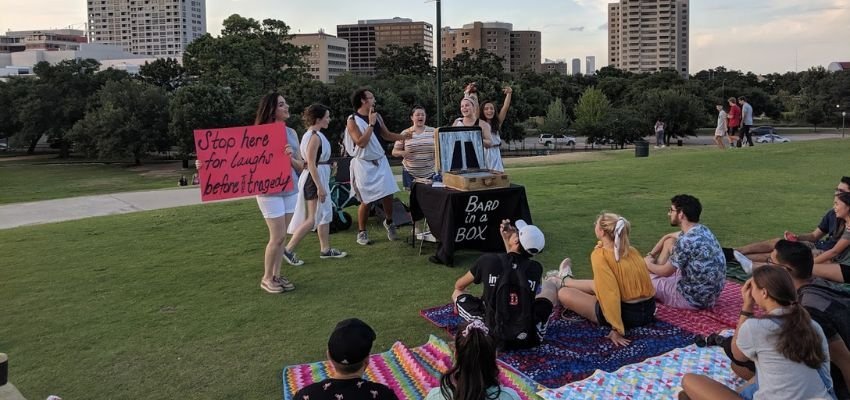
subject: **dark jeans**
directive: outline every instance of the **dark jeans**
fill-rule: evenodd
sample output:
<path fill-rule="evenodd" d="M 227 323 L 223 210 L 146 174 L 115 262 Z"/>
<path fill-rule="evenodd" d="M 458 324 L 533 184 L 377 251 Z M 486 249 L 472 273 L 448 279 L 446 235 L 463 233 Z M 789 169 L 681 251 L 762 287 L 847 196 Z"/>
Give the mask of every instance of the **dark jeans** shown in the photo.
<path fill-rule="evenodd" d="M 746 138 L 749 147 L 754 145 L 752 139 L 750 131 L 751 125 L 742 125 L 741 128 L 739 138 L 737 142 L 737 147 L 741 147 L 742 145 L 743 140 Z"/>

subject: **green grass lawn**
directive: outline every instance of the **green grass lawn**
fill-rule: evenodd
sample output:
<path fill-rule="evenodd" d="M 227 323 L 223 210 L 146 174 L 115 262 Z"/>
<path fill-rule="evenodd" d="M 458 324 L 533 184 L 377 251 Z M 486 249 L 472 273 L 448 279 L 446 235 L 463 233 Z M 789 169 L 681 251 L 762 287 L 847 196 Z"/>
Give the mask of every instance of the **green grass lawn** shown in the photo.
<path fill-rule="evenodd" d="M 453 281 L 466 271 L 432 265 L 409 246 L 383 238 L 376 222 L 371 224 L 375 244 L 364 248 L 354 243 L 355 230 L 332 235 L 332 244 L 349 252 L 348 259 L 320 261 L 315 236 L 309 237 L 297 250 L 307 264 L 297 269 L 284 264 L 284 274 L 292 279 L 298 290 L 284 295 L 269 295 L 259 289 L 266 229 L 253 200 L 248 200 L 114 216 L 0 231 L 0 350 L 10 355 L 10 379 L 28 398 L 39 399 L 55 393 L 67 399 L 279 399 L 282 366 L 323 359 L 328 332 L 338 320 L 356 315 L 374 326 L 379 335 L 373 351 L 385 351 L 397 339 L 416 346 L 438 331 L 417 314 L 420 309 L 448 302 Z M 846 175 L 847 142 L 831 140 L 721 152 L 712 149 L 653 152 L 649 158 L 635 159 L 628 150 L 607 161 L 516 167 L 510 170 L 512 181 L 526 186 L 534 221 L 547 235 L 546 251 L 538 257 L 547 269 L 555 268 L 563 257 L 572 256 L 578 276 L 589 277 L 588 255 L 595 243 L 591 224 L 602 209 L 621 213 L 633 223 L 633 245 L 645 252 L 661 234 L 671 231 L 666 214 L 671 195 L 691 192 L 704 204 L 703 220 L 726 246 L 779 235 L 785 229 L 809 232 L 832 203 L 832 189 L 841 175 Z M 474 259 L 475 253 L 459 253 L 455 263 L 467 267 Z M 4 198 L 14 197 L 4 185 Z"/>
<path fill-rule="evenodd" d="M 176 186 L 180 175 L 186 175 L 189 180 L 194 171 L 181 169 L 180 162 L 154 163 L 136 167 L 125 164 L 99 164 L 65 163 L 58 159 L 40 159 L 36 161 L 15 161 L 11 160 L 0 162 L 0 204 L 45 200 L 77 196 L 154 189 Z"/>

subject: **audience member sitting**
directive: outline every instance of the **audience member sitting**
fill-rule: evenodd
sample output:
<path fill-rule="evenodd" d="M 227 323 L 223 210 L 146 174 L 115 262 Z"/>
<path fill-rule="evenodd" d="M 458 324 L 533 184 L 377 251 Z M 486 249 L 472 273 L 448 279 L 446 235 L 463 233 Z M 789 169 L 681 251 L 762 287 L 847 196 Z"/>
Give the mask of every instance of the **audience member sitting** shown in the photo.
<path fill-rule="evenodd" d="M 649 253 L 645 259 L 656 292 L 654 297 L 663 303 L 676 308 L 687 309 L 704 309 L 713 307 L 725 284 L 725 257 L 717 239 L 707 227 L 699 223 L 702 207 L 698 199 L 690 195 L 682 194 L 673 197 L 668 212 L 671 226 L 678 226 L 681 230 L 664 236 Z"/>
<path fill-rule="evenodd" d="M 819 254 L 814 257 L 814 267 L 813 271 L 814 275 L 838 282 L 850 282 L 850 193 L 845 192 L 837 195 L 834 200 L 833 210 L 836 218 L 844 228 L 842 233 L 833 247 Z"/>
<path fill-rule="evenodd" d="M 638 250 L 630 246 L 630 223 L 619 215 L 611 213 L 603 213 L 597 218 L 594 231 L 599 242 L 591 254 L 591 263 L 593 274 L 593 280 L 582 280 L 566 279 L 571 276 L 569 259 L 564 260 L 559 276 L 553 281 L 562 287 L 558 292 L 559 300 L 564 307 L 602 326 L 612 327 L 608 337 L 615 345 L 626 346 L 631 342 L 625 338 L 626 330 L 653 322 L 656 306 L 654 298 L 655 292 L 644 260 Z"/>
<path fill-rule="evenodd" d="M 455 338 L 455 350 L 454 365 L 440 378 L 440 386 L 433 389 L 429 392 L 425 400 L 518 400 L 521 398 L 513 389 L 499 385 L 499 371 L 496 360 L 496 344 L 484 322 L 480 320 L 473 320 L 464 326 L 462 325 Z"/>
<path fill-rule="evenodd" d="M 826 338 L 820 326 L 810 319 L 809 313 L 800 305 L 790 274 L 783 268 L 772 264 L 755 269 L 752 278 L 742 286 L 743 307 L 732 342 L 732 353 L 739 362 L 748 359 L 754 361 L 756 368 L 756 378 L 754 382 L 743 387 L 739 394 L 723 384 L 705 376 L 687 373 L 682 380 L 683 391 L 679 395 L 679 399 L 769 399 L 773 400 L 792 399 L 820 399 L 835 398 L 829 371 L 829 357 Z M 768 313 L 765 318 L 753 318 L 753 308 L 756 304 Z"/>
<path fill-rule="evenodd" d="M 374 340 L 376 336 L 372 328 L 359 319 L 353 318 L 339 322 L 330 336 L 328 343 L 327 355 L 333 367 L 332 377 L 309 385 L 301 389 L 293 396 L 293 400 L 399 400 L 394 392 L 385 385 L 368 381 L 362 378 L 368 364 L 368 358 Z"/>
<path fill-rule="evenodd" d="M 816 228 L 810 233 L 797 235 L 789 231 L 785 232 L 784 239 L 803 242 L 817 255 L 834 247 L 844 232 L 844 221 L 836 217 L 834 207 L 824 215 Z M 783 238 L 775 238 L 769 240 L 752 243 L 736 249 L 727 249 L 727 257 L 734 252 L 734 256 L 746 270 L 751 269 L 751 261 L 760 262 L 765 262 L 772 252 L 777 241 Z M 843 176 L 834 191 L 835 196 L 850 192 L 850 177 Z"/>
<path fill-rule="evenodd" d="M 469 322 L 476 320 L 484 321 L 501 349 L 520 349 L 533 347 L 539 344 L 543 336 L 557 297 L 556 287 L 552 284 L 549 290 L 541 290 L 542 265 L 530 258 L 543 250 L 545 239 L 540 229 L 521 220 L 517 220 L 515 226 L 511 226 L 509 220 L 503 220 L 499 230 L 507 253 L 490 253 L 480 256 L 467 273 L 456 281 L 452 298 L 459 316 Z M 483 298 L 466 293 L 466 289 L 473 284 L 483 284 Z"/>

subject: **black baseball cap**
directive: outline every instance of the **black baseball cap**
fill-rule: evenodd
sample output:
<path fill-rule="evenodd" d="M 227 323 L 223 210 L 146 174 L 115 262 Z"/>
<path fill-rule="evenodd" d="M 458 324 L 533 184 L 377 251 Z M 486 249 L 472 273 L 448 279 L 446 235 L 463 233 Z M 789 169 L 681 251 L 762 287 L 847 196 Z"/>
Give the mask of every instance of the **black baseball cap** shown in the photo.
<path fill-rule="evenodd" d="M 361 320 L 356 318 L 352 318 L 341 321 L 337 324 L 330 336 L 328 342 L 328 350 L 330 358 L 339 364 L 348 365 L 359 363 L 368 357 L 371 351 L 372 345 L 376 337 L 374 330 L 367 324 Z"/>

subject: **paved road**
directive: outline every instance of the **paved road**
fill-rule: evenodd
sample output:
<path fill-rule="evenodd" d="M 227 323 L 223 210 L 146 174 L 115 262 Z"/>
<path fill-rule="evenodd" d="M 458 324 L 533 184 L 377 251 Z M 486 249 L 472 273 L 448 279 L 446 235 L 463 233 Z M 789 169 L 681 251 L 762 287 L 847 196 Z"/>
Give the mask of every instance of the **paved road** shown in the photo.
<path fill-rule="evenodd" d="M 806 141 L 841 137 L 841 133 L 807 133 L 805 134 L 796 134 L 784 135 L 792 141 Z M 695 137 L 688 137 L 683 140 L 685 146 L 699 145 L 714 145 L 713 137 L 706 134 Z M 538 143 L 538 137 L 526 137 L 523 142 L 526 149 L 543 148 L 545 147 Z M 583 146 L 585 138 L 580 136 L 577 140 L 577 146 Z M 519 142 L 518 144 L 511 143 L 507 148 L 520 148 Z M 651 143 L 654 144 L 654 138 L 652 138 Z M 755 137 L 752 139 L 755 141 Z M 603 146 L 605 149 L 607 146 Z"/>

